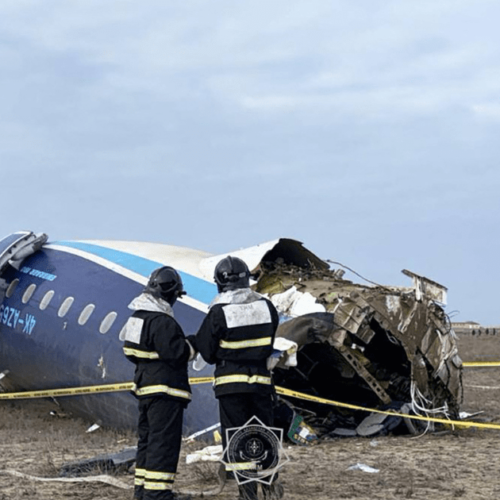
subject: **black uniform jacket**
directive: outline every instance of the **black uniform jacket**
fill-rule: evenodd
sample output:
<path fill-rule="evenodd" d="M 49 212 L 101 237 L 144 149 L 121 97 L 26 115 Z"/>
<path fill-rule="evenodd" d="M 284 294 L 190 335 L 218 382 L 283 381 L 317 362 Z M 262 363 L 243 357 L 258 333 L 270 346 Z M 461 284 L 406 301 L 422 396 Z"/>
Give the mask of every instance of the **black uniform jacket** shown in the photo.
<path fill-rule="evenodd" d="M 270 393 L 274 391 L 270 372 L 267 368 L 267 359 L 272 353 L 275 334 L 279 322 L 278 313 L 270 301 L 262 297 L 260 299 L 247 303 L 219 303 L 212 306 L 204 320 L 196 336 L 196 347 L 208 364 L 216 364 L 214 386 L 216 397 L 227 394 L 254 392 Z"/>
<path fill-rule="evenodd" d="M 187 403 L 191 400 L 191 393 L 188 378 L 188 361 L 190 350 L 181 327 L 174 318 L 164 313 L 139 310 L 134 313 L 129 320 L 142 326 L 139 344 L 125 339 L 123 349 L 126 357 L 136 365 L 134 381 L 135 385 L 134 392 L 138 398 L 162 395 L 169 398 Z"/>

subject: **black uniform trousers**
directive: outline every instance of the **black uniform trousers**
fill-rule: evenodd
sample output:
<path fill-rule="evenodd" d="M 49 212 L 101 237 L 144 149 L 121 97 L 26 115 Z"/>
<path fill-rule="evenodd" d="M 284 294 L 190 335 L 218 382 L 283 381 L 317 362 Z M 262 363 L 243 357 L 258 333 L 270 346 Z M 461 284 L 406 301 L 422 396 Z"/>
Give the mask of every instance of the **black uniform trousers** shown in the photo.
<path fill-rule="evenodd" d="M 177 469 L 182 437 L 183 412 L 185 407 L 185 403 L 160 396 L 139 399 L 138 447 L 136 462 L 136 469 L 134 497 L 143 500 L 168 500 L 173 498 L 172 489 Z"/>
<path fill-rule="evenodd" d="M 265 426 L 273 426 L 274 420 L 274 395 L 270 393 L 237 393 L 218 396 L 220 417 L 223 445 L 224 451 L 227 446 L 226 429 L 236 427 L 242 427 L 254 416 L 258 418 Z M 257 500 L 257 483 L 251 482 L 240 486 L 240 499 L 245 500 Z M 270 487 L 262 484 L 263 491 Z M 223 458 L 227 461 L 227 456 Z"/>
<path fill-rule="evenodd" d="M 236 393 L 218 396 L 220 417 L 222 435 L 224 450 L 227 446 L 226 437 L 226 429 L 236 427 L 241 427 L 246 423 L 255 415 L 265 426 L 273 426 L 274 421 L 273 398 L 273 394 L 269 393 Z"/>

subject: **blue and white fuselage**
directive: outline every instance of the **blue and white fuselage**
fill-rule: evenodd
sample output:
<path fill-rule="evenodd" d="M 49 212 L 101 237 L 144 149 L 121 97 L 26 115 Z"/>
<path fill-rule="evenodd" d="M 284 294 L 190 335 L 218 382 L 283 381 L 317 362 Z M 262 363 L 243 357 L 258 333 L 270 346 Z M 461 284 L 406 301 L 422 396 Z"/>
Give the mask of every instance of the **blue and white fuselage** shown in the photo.
<path fill-rule="evenodd" d="M 127 306 L 143 289 L 151 272 L 160 266 L 172 265 L 181 275 L 188 295 L 174 305 L 175 317 L 182 327 L 186 335 L 196 333 L 217 290 L 215 284 L 200 271 L 200 264 L 211 256 L 203 252 L 160 244 L 128 242 L 80 241 L 59 241 L 45 244 L 42 248 L 23 260 L 18 269 L 8 265 L 2 275 L 8 290 L 0 307 L 0 371 L 8 371 L 9 387 L 28 391 L 129 382 L 133 380 L 134 366 L 123 355 L 119 333 L 132 312 Z M 135 426 L 137 414 L 137 401 L 129 392 L 111 393 L 66 397 L 59 400 L 63 408 L 106 425 L 120 427 Z M 217 407 L 210 384 L 193 386 L 193 399 L 186 412 L 185 427 L 187 432 L 203 429 L 219 421 Z M 190 376 L 202 376 L 211 374 L 211 366 L 200 372 L 190 371 Z"/>
<path fill-rule="evenodd" d="M 120 332 L 132 312 L 127 305 L 141 293 L 152 271 L 164 265 L 172 266 L 180 273 L 187 294 L 174 304 L 174 315 L 186 335 L 195 334 L 200 326 L 217 291 L 213 278 L 214 269 L 219 260 L 229 254 L 214 256 L 202 251 L 162 244 L 122 241 L 64 241 L 48 242 L 45 233 L 17 232 L 0 240 L 0 293 L 4 294 L 0 306 L 0 373 L 9 373 L 2 381 L 9 391 L 35 391 L 125 383 L 133 381 L 134 367 L 123 355 Z M 137 401 L 129 391 L 61 397 L 57 398 L 63 409 L 105 425 L 116 427 L 134 427 L 137 419 Z M 265 256 L 278 258 L 284 251 L 297 266 L 309 263 L 329 267 L 295 240 L 279 239 L 230 253 L 243 259 L 251 270 L 257 269 Z M 218 406 L 210 383 L 192 385 L 193 398 L 185 414 L 185 432 L 195 432 L 213 425 L 219 421 Z M 189 377 L 204 377 L 212 375 L 214 367 L 206 366 L 200 371 L 194 371 L 191 364 Z"/>

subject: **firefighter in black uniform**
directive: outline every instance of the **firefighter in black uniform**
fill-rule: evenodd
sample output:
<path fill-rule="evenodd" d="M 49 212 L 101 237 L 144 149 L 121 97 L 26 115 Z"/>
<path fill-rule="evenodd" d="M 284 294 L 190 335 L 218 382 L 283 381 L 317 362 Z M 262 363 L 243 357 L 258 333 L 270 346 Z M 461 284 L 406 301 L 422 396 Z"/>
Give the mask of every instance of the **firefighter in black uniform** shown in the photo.
<path fill-rule="evenodd" d="M 196 348 L 207 363 L 216 365 L 214 384 L 215 395 L 219 401 L 220 418 L 224 449 L 226 449 L 226 428 L 241 427 L 255 415 L 265 426 L 272 426 L 274 418 L 273 411 L 274 389 L 270 372 L 267 367 L 267 359 L 272 353 L 275 334 L 279 321 L 278 314 L 272 303 L 249 287 L 250 272 L 245 262 L 236 257 L 228 256 L 220 261 L 215 268 L 214 277 L 219 293 L 214 300 L 196 336 Z M 257 500 L 257 483 L 253 481 L 239 486 L 239 499 Z M 283 493 L 282 487 L 277 481 L 270 485 L 262 485 L 264 498 L 280 498 Z"/>
<path fill-rule="evenodd" d="M 174 494 L 172 489 L 176 473 L 181 443 L 183 412 L 191 398 L 187 368 L 189 359 L 195 355 L 179 324 L 174 320 L 172 307 L 178 297 L 185 294 L 181 278 L 174 268 L 167 266 L 155 270 L 151 275 L 143 293 L 134 299 L 129 306 L 134 312 L 127 322 L 120 336 L 124 343 L 123 349 L 127 358 L 136 365 L 133 390 L 139 401 L 138 446 L 136 464 L 134 497 L 141 500 L 159 500 L 186 499 L 191 497 Z"/>

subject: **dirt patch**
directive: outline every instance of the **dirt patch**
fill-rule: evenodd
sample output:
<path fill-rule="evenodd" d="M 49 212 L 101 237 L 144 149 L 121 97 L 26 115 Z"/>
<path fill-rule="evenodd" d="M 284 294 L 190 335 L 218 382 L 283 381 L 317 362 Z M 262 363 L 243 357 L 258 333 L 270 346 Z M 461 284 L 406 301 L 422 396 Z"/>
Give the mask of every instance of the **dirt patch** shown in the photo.
<path fill-rule="evenodd" d="M 500 498 L 500 476 L 498 468 L 500 461 L 499 432 L 492 430 L 450 430 L 414 437 L 389 436 L 373 438 L 337 439 L 311 447 L 286 446 L 290 461 L 279 474 L 285 487 L 285 499 L 302 500 L 306 497 L 322 500 L 334 498 L 362 500 L 385 499 L 419 499 L 432 500 L 455 499 L 479 500 Z M 0 499 L 1 500 L 45 500 L 73 498 L 81 500 L 120 500 L 132 498 L 132 491 L 101 483 L 70 483 L 42 482 L 1 472 L 7 469 L 34 476 L 55 478 L 63 464 L 75 460 L 118 451 L 137 443 L 133 432 L 119 432 L 101 429 L 91 433 L 85 432 L 92 423 L 62 415 L 56 416 L 49 412 L 60 412 L 54 402 L 48 401 L 0 402 Z M 466 368 L 463 375 L 464 393 L 463 411 L 471 412 L 482 411 L 482 420 L 500 422 L 500 385 L 499 368 Z M 184 457 L 189 450 L 184 446 L 176 486 L 180 490 L 203 491 L 216 485 L 217 464 L 186 465 Z M 459 340 L 459 353 L 465 361 L 500 361 L 500 337 L 461 336 Z M 230 482 L 217 498 L 227 500 L 237 498 L 237 487 Z M 360 462 L 380 471 L 376 474 L 348 468 Z M 133 474 L 123 473 L 115 477 L 132 488 Z"/>

